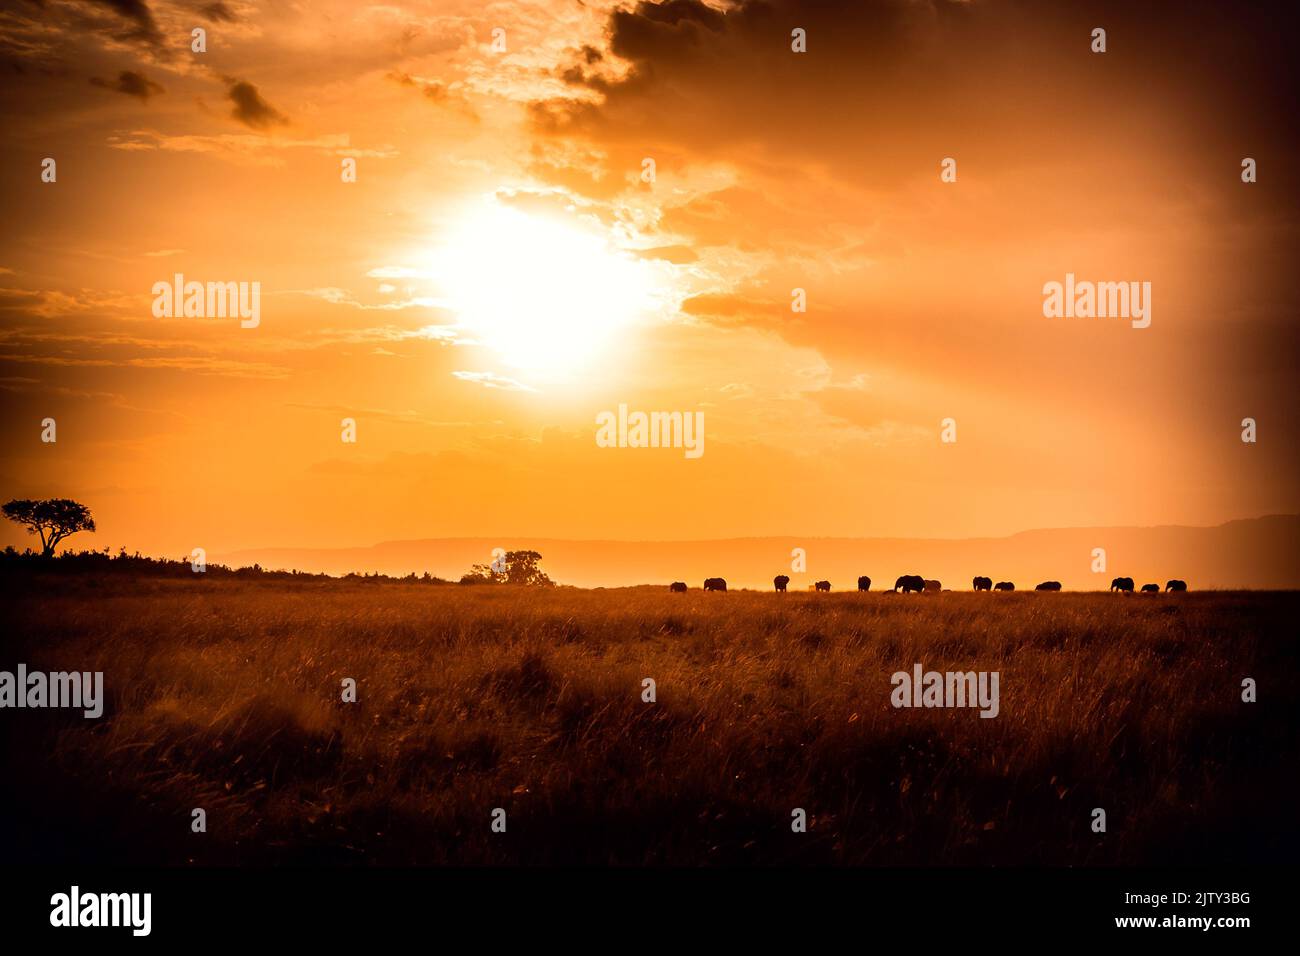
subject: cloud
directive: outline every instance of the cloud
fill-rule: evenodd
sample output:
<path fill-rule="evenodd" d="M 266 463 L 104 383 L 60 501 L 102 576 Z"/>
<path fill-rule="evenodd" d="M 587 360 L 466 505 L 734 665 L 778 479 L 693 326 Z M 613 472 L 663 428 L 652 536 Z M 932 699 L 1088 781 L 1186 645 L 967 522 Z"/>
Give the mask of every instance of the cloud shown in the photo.
<path fill-rule="evenodd" d="M 789 299 L 763 299 L 756 296 L 732 293 L 706 293 L 685 298 L 680 306 L 684 314 L 721 325 L 742 324 L 755 326 L 780 327 L 791 320 Z"/>
<path fill-rule="evenodd" d="M 429 102 L 458 110 L 470 118 L 477 120 L 478 116 L 465 97 L 460 83 L 448 83 L 435 79 L 427 79 L 399 71 L 392 71 L 387 74 L 389 79 L 401 86 L 419 90 Z"/>
<path fill-rule="evenodd" d="M 261 379 L 287 379 L 291 373 L 289 369 L 266 363 L 257 363 L 195 355 L 118 359 L 101 359 L 75 358 L 59 355 L 38 356 L 27 353 L 0 353 L 0 362 L 24 363 L 62 367 L 127 367 L 190 372 L 236 378 Z"/>
<path fill-rule="evenodd" d="M 283 166 L 285 159 L 278 154 L 291 149 L 307 149 L 326 155 L 343 155 L 356 157 L 390 158 L 398 153 L 390 148 L 379 150 L 356 149 L 350 145 L 350 137 L 346 134 L 325 134 L 309 139 L 297 139 L 249 133 L 230 133 L 215 135 L 169 135 L 150 128 L 111 134 L 107 139 L 108 148 L 126 151 L 161 151 L 206 154 L 241 165 L 260 166 Z"/>
<path fill-rule="evenodd" d="M 661 260 L 676 264 L 687 264 L 697 261 L 699 257 L 688 245 L 669 245 L 638 250 L 637 255 L 643 259 Z"/>
<path fill-rule="evenodd" d="M 359 408 L 340 405 L 301 403 L 288 403 L 288 407 L 354 417 L 360 419 L 370 419 L 395 424 L 414 425 L 439 428 L 475 428 L 504 425 L 501 420 L 447 420 L 432 418 L 413 410 L 394 410 L 378 408 Z"/>
<path fill-rule="evenodd" d="M 235 104 L 230 117 L 254 129 L 263 130 L 288 124 L 288 119 L 264 99 L 254 85 L 246 81 L 228 78 L 229 85 L 228 98 Z"/>
<path fill-rule="evenodd" d="M 217 2 L 207 4 L 199 10 L 209 20 L 215 22 L 224 22 L 228 23 L 235 22 L 239 19 L 231 9 L 221 0 L 217 0 Z"/>
<path fill-rule="evenodd" d="M 163 42 L 162 35 L 149 5 L 143 0 L 88 0 L 93 6 L 108 8 L 132 26 L 125 30 L 118 31 L 115 35 L 120 39 L 141 41 L 151 46 L 161 47 Z"/>
<path fill-rule="evenodd" d="M 517 391 L 536 392 L 534 388 L 509 377 L 502 376 L 492 372 L 476 372 L 459 370 L 452 373 L 455 378 L 462 380 L 479 384 L 487 388 L 511 391 Z"/>
<path fill-rule="evenodd" d="M 151 96 L 163 93 L 165 89 L 160 85 L 148 79 L 141 73 L 133 71 L 122 71 L 115 80 L 110 81 L 97 77 L 92 77 L 90 81 L 93 85 L 147 101 Z"/>
<path fill-rule="evenodd" d="M 438 298 L 426 296 L 410 296 L 406 298 L 374 304 L 367 304 L 360 301 L 350 291 L 337 287 L 315 287 L 317 288 L 286 290 L 284 294 L 298 294 L 321 300 L 334 305 L 344 305 L 363 310 L 397 311 L 413 308 L 429 308 L 438 309 L 444 307 L 444 302 Z"/>

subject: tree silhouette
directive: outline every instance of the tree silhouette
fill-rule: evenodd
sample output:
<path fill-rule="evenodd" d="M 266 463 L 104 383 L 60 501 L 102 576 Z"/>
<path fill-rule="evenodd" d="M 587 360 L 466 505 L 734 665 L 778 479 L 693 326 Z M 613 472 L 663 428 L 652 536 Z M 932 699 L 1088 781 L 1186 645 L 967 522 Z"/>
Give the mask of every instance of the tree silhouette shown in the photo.
<path fill-rule="evenodd" d="M 530 586 L 553 586 L 553 581 L 538 567 L 543 555 L 535 551 L 511 551 L 506 553 L 506 583 Z"/>
<path fill-rule="evenodd" d="M 0 509 L 6 518 L 26 527 L 29 534 L 40 534 L 43 556 L 51 557 L 58 542 L 78 531 L 95 531 L 95 525 L 89 509 L 85 505 L 70 499 L 48 499 L 42 500 L 16 499 L 5 503 Z"/>
<path fill-rule="evenodd" d="M 503 560 L 505 571 L 500 571 L 489 565 L 475 564 L 461 579 L 461 584 L 477 584 L 484 583 L 532 586 L 553 586 L 554 582 L 538 567 L 543 555 L 535 551 L 508 551 Z"/>

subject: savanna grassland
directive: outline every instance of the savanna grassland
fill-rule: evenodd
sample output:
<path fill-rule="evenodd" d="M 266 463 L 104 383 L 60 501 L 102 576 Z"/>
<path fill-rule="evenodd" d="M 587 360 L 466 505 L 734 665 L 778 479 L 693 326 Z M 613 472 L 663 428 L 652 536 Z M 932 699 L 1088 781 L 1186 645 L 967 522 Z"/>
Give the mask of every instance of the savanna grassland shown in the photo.
<path fill-rule="evenodd" d="M 99 721 L 64 711 L 3 710 L 0 857 L 37 862 L 351 864 L 1092 864 L 1265 862 L 1289 859 L 1297 849 L 1297 593 L 1082 594 L 672 593 L 660 588 L 593 590 L 325 581 L 262 581 L 33 575 L 1 582 L 8 626 L 0 669 L 103 670 L 107 705 Z M 890 675 L 920 662 L 926 669 L 1000 671 L 1000 715 L 982 720 L 975 709 L 892 709 Z M 1259 702 L 1241 702 L 1242 678 L 1258 680 Z M 807 809 L 808 833 L 791 832 L 791 810 Z M 192 808 L 207 810 L 207 833 L 191 833 Z M 491 811 L 507 810 L 507 833 L 491 833 Z M 357 680 L 358 702 L 341 702 L 342 680 Z M 1091 832 L 1094 807 L 1107 810 L 1107 833 Z M 644 677 L 656 681 L 657 701 L 642 701 Z"/>

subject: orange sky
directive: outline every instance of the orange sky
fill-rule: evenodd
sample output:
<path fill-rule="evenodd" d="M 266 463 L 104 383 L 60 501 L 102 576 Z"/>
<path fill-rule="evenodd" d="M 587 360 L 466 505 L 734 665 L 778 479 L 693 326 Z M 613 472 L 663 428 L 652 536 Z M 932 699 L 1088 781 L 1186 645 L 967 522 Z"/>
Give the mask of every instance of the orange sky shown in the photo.
<path fill-rule="evenodd" d="M 5 219 L 0 248 L 0 495 L 77 498 L 92 507 L 100 532 L 68 543 L 175 555 L 277 545 L 319 547 L 440 536 L 672 539 L 778 534 L 959 537 L 1081 525 L 1207 524 L 1300 508 L 1296 490 L 1295 313 L 1294 69 L 1268 9 L 1192 3 L 1145 18 L 1128 3 L 924 2 L 613 3 L 213 3 L 46 1 L 0 14 Z M 1084 279 L 1152 283 L 1152 326 L 1135 330 L 1123 319 L 1044 319 L 1042 285 L 1070 272 Z M 180 272 L 192 280 L 261 282 L 261 321 L 153 317 L 151 286 Z M 596 415 L 618 408 L 705 413 L 706 452 L 596 447 Z M 1245 416 L 1259 420 L 1258 444 L 1239 440 Z M 1090 52 L 1094 26 L 1108 28 L 1108 52 Z M 1240 182 L 1245 156 L 1259 161 L 1259 182 Z M 207 53 L 190 52 L 192 27 L 207 29 Z M 807 30 L 808 53 L 790 52 L 792 28 Z M 957 182 L 940 182 L 942 158 L 957 159 Z M 43 158 L 57 159 L 57 183 L 40 182 Z M 342 418 L 357 420 L 357 443 L 340 441 Z M 790 311 L 792 288 L 807 290 L 807 312 Z M 941 420 L 956 419 L 957 442 L 940 442 Z M 41 442 L 43 418 L 57 420 L 57 443 Z M 18 528 L 5 526 L 0 543 L 31 543 Z M 356 159 L 357 182 L 341 182 L 342 159 Z"/>

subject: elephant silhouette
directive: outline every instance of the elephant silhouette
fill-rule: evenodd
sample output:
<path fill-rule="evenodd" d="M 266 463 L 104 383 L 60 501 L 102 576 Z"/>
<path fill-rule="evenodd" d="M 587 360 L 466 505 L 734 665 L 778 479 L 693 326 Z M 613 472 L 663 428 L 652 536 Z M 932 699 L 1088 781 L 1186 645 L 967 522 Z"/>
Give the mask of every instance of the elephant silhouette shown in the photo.
<path fill-rule="evenodd" d="M 1016 586 L 1011 582 L 1002 581 L 1004 582 L 999 582 L 995 585 L 994 590 L 999 591 L 1014 591 Z"/>
<path fill-rule="evenodd" d="M 783 593 L 787 591 L 787 587 L 790 579 L 785 575 L 778 575 L 773 580 L 775 591 Z"/>
<path fill-rule="evenodd" d="M 1177 579 L 1168 580 L 1165 590 L 1167 591 L 1182 592 L 1187 592 L 1187 585 L 1185 581 Z"/>
<path fill-rule="evenodd" d="M 857 587 L 858 591 L 865 592 L 870 590 L 871 582 L 871 578 L 867 576 L 860 576 L 857 581 Z"/>
<path fill-rule="evenodd" d="M 938 593 L 941 589 L 941 581 L 925 579 L 923 582 L 924 591 L 928 593 Z"/>
<path fill-rule="evenodd" d="M 1143 593 L 1159 593 L 1160 589 L 1159 585 L 1155 583 L 1149 583 L 1141 586 L 1140 591 Z"/>
<path fill-rule="evenodd" d="M 704 591 L 719 591 L 723 592 L 727 591 L 727 585 L 725 580 L 721 578 L 706 578 L 703 585 Z"/>
<path fill-rule="evenodd" d="M 818 592 L 822 591 L 829 592 L 831 589 L 831 585 L 829 581 L 824 580 L 815 582 L 815 587 Z"/>
<path fill-rule="evenodd" d="M 900 590 L 904 593 L 913 592 L 923 592 L 925 588 L 925 581 L 921 575 L 903 575 L 898 578 L 894 587 L 895 592 Z"/>
<path fill-rule="evenodd" d="M 989 577 L 978 576 L 973 579 L 973 590 L 978 591 L 982 590 L 987 591 L 992 589 L 993 583 Z"/>
<path fill-rule="evenodd" d="M 1059 592 L 1062 588 L 1061 583 L 1057 581 L 1046 581 L 1037 585 L 1035 589 L 1037 591 L 1050 591 Z"/>
<path fill-rule="evenodd" d="M 1110 591 L 1118 591 L 1131 593 L 1134 589 L 1134 582 L 1132 578 L 1126 577 L 1118 577 L 1112 580 Z"/>
<path fill-rule="evenodd" d="M 686 582 L 672 582 L 669 587 L 671 592 L 676 593 L 683 593 L 688 590 Z"/>

